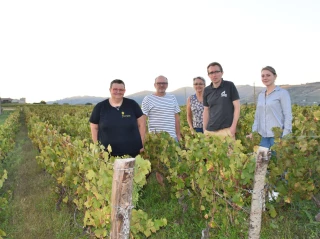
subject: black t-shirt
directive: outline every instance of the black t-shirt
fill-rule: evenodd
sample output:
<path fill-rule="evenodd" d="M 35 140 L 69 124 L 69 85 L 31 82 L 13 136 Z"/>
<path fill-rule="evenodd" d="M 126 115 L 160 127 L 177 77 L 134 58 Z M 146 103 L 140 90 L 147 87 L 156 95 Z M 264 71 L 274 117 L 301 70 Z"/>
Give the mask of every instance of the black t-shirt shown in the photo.
<path fill-rule="evenodd" d="M 216 131 L 221 129 L 228 128 L 232 125 L 233 119 L 234 110 L 233 101 L 238 100 L 239 96 L 238 92 L 233 82 L 223 80 L 218 88 L 214 88 L 212 83 L 204 89 L 203 102 L 203 106 L 209 107 L 209 119 L 208 124 L 206 130 L 211 131 Z"/>
<path fill-rule="evenodd" d="M 107 148 L 110 143 L 112 150 L 111 155 L 116 156 L 122 156 L 127 154 L 133 157 L 137 155 L 142 147 L 141 137 L 139 131 L 137 121 L 143 114 L 141 109 L 139 105 L 133 100 L 127 98 L 123 98 L 122 105 L 118 108 L 111 106 L 108 99 L 98 103 L 93 110 L 89 121 L 94 124 L 98 124 L 98 141 Z"/>

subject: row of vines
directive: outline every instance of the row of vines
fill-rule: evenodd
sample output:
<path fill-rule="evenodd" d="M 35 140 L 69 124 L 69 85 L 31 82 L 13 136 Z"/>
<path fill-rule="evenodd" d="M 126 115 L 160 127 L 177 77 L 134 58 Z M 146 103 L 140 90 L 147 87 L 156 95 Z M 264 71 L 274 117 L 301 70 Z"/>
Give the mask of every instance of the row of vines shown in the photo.
<path fill-rule="evenodd" d="M 58 184 L 58 190 L 62 202 L 67 203 L 74 203 L 78 211 L 81 211 L 84 216 L 83 221 L 83 227 L 88 228 L 88 232 L 98 238 L 106 237 L 110 230 L 111 204 L 111 197 L 114 157 L 112 157 L 99 145 L 90 143 L 88 128 L 88 121 L 87 116 L 81 119 L 81 115 L 87 115 L 85 109 L 74 111 L 69 109 L 51 108 L 32 108 L 25 108 L 26 118 L 29 132 L 29 136 L 36 147 L 40 150 L 40 154 L 37 158 L 39 164 L 50 174 L 55 178 Z M 152 232 L 156 232 L 162 226 L 166 225 L 166 219 L 151 220 L 146 213 L 141 210 L 133 210 L 132 214 L 131 231 L 135 238 L 139 238 L 139 233 L 149 236 Z M 150 172 L 151 168 L 150 162 L 140 157 L 137 157 L 135 166 L 134 179 L 133 206 L 137 204 L 139 197 L 139 192 L 146 183 L 146 175 Z"/>
<path fill-rule="evenodd" d="M 255 151 L 260 139 L 259 134 L 254 134 L 253 140 L 246 139 L 246 135 L 250 133 L 254 115 L 254 105 L 241 107 L 241 115 L 237 130 L 237 140 L 206 137 L 202 134 L 190 132 L 186 120 L 185 109 L 181 111 L 182 140 L 177 144 L 167 133 L 147 134 L 144 152 L 136 158 L 133 201 L 134 205 L 138 205 L 139 198 L 144 186 L 147 182 L 146 177 L 152 170 L 160 173 L 169 181 L 172 197 L 183 198 L 193 201 L 193 208 L 202 214 L 208 230 L 228 229 L 231 225 L 248 225 L 248 215 L 250 208 L 251 197 L 255 166 Z M 83 212 L 83 226 L 88 228 L 98 238 L 106 236 L 110 229 L 111 204 L 110 200 L 114 158 L 102 146 L 91 143 L 90 131 L 88 120 L 93 107 L 67 106 L 30 106 L 24 108 L 30 137 L 36 147 L 41 151 L 37 159 L 40 165 L 57 180 L 61 201 L 75 204 L 78 210 Z M 320 136 L 320 108 L 316 106 L 305 107 L 293 106 L 293 133 L 280 139 L 281 129 L 275 129 L 276 143 L 271 149 L 275 152 L 268 167 L 267 186 L 266 190 L 279 192 L 279 196 L 274 201 L 280 205 L 301 200 L 311 200 L 320 190 L 320 150 L 319 146 Z M 152 216 L 138 209 L 132 211 L 131 232 L 132 238 L 141 238 L 150 236 L 168 223 L 165 218 L 151 220 Z M 276 218 L 277 212 L 273 204 L 267 202 L 266 206 L 271 216 Z"/>
<path fill-rule="evenodd" d="M 19 124 L 20 110 L 19 112 L 18 110 L 13 113 L 10 114 L 4 123 L 4 124 L 0 125 L 0 189 L 2 188 L 4 183 L 8 176 L 7 170 L 3 167 L 3 162 L 8 154 L 13 148 L 15 144 L 14 138 L 19 128 Z M 0 215 L 5 212 L 6 207 L 8 203 L 7 198 L 6 196 L 0 195 Z M 0 229 L 0 238 L 7 235 L 4 231 Z"/>

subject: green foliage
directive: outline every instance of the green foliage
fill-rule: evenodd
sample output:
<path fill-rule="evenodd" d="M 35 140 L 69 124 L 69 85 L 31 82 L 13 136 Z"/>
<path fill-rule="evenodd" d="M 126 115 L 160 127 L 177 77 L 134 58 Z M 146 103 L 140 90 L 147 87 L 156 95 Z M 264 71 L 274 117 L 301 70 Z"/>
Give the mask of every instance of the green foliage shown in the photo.
<path fill-rule="evenodd" d="M 5 124 L 0 125 L 0 161 L 4 159 L 9 151 L 13 148 L 15 143 L 14 138 L 18 130 L 20 125 L 19 124 L 20 111 L 14 111 L 14 113 L 11 113 L 8 117 L 4 123 Z"/>
<path fill-rule="evenodd" d="M 251 200 L 250 192 L 252 188 L 255 166 L 255 150 L 260 140 L 260 136 L 254 132 L 252 141 L 245 136 L 251 132 L 255 108 L 252 104 L 241 107 L 241 115 L 237 130 L 237 141 L 230 138 L 209 137 L 196 133 L 192 134 L 187 126 L 184 108 L 181 114 L 182 139 L 178 144 L 165 132 L 147 134 L 144 152 L 136 158 L 134 185 L 133 203 L 136 207 L 144 203 L 140 201 L 140 194 L 147 182 L 146 177 L 151 171 L 160 173 L 170 186 L 171 197 L 179 200 L 183 198 L 187 200 L 193 208 L 201 214 L 201 225 L 208 225 L 211 231 L 228 237 L 233 236 L 230 231 L 234 226 L 248 228 L 248 210 Z M 112 165 L 115 159 L 99 145 L 91 144 L 88 120 L 92 107 L 66 106 L 51 106 L 45 107 L 34 106 L 25 109 L 29 130 L 29 136 L 41 153 L 37 160 L 57 181 L 62 188 L 64 201 L 68 203 L 75 203 L 78 209 L 84 213 L 83 225 L 90 227 L 97 237 L 105 236 L 110 229 L 110 219 L 111 205 L 110 198 L 113 170 Z M 319 107 L 300 107 L 296 106 L 292 109 L 294 114 L 293 125 L 293 133 L 281 138 L 282 130 L 274 128 L 276 144 L 271 148 L 275 153 L 268 167 L 267 181 L 270 189 L 280 193 L 275 202 L 266 203 L 270 217 L 276 219 L 283 206 L 304 200 L 309 200 L 319 192 L 320 185 L 319 142 Z M 168 223 L 167 218 L 153 219 L 140 209 L 132 211 L 132 220 L 131 229 L 132 237 L 137 238 L 149 237 Z M 241 233 L 240 237 L 245 237 L 247 233 Z"/>
<path fill-rule="evenodd" d="M 0 163 L 1 161 L 0 168 L 0 189 L 2 188 L 3 184 L 8 177 L 6 169 L 2 169 L 2 162 L 6 157 L 9 152 L 13 149 L 15 143 L 14 138 L 19 128 L 19 123 L 20 111 L 14 111 L 16 112 L 10 114 L 4 123 L 4 124 L 0 125 Z M 4 213 L 6 209 L 8 202 L 6 197 L 0 196 L 0 213 Z M 0 228 L 0 239 L 4 237 L 1 236 L 6 236 L 6 233 L 2 230 Z"/>
<path fill-rule="evenodd" d="M 48 121 L 42 122 L 39 117 L 28 109 L 25 108 L 29 130 L 29 136 L 33 142 L 40 151 L 40 155 L 37 158 L 39 164 L 56 179 L 62 190 L 60 190 L 61 197 L 65 203 L 74 203 L 80 211 L 84 213 L 83 224 L 84 227 L 91 227 L 94 234 L 98 237 L 105 236 L 110 230 L 111 204 L 111 197 L 113 173 L 113 164 L 116 158 L 110 156 L 109 153 L 104 151 L 104 147 L 97 144 L 92 144 L 87 138 L 81 139 L 66 134 L 72 127 L 73 118 L 68 115 L 64 115 L 60 120 L 64 127 L 58 127 L 48 123 Z M 146 183 L 146 175 L 150 173 L 151 169 L 151 165 L 149 161 L 138 156 L 135 165 L 133 203 L 137 205 L 139 197 L 139 192 Z M 154 226 L 150 226 L 153 221 L 149 219 L 145 221 L 146 225 L 144 226 L 143 233 L 148 233 L 148 230 L 154 232 L 163 224 L 163 219 L 156 221 Z M 134 232 L 139 232 L 139 228 L 132 227 Z M 137 220 L 135 214 L 132 214 L 132 220 Z M 46 115 L 47 119 L 50 120 L 50 116 Z M 66 133 L 61 134 L 62 130 Z"/>

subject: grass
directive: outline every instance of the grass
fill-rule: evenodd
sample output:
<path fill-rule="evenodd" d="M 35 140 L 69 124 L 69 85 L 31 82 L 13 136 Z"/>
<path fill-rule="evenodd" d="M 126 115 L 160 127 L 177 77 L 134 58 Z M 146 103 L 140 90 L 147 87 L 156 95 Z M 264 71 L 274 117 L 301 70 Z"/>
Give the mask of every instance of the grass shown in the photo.
<path fill-rule="evenodd" d="M 166 218 L 168 222 L 167 226 L 162 229 L 150 237 L 151 239 L 162 238 L 178 239 L 185 238 L 200 238 L 201 232 L 206 226 L 199 213 L 199 212 L 193 209 L 190 201 L 184 200 L 179 200 L 171 197 L 170 191 L 170 187 L 167 183 L 165 187 L 161 186 L 156 180 L 155 173 L 151 173 L 148 179 L 148 183 L 142 192 L 142 196 L 139 201 L 138 205 L 138 209 L 142 209 L 155 219 Z"/>
<path fill-rule="evenodd" d="M 278 214 L 277 218 L 271 219 L 266 213 L 263 217 L 263 222 L 261 235 L 261 239 L 267 239 L 271 238 L 280 239 L 320 239 L 320 222 L 316 222 L 314 217 L 319 211 L 319 207 L 318 209 L 313 201 L 300 201 L 295 203 L 277 208 Z"/>
<path fill-rule="evenodd" d="M 2 196 L 7 195 L 9 201 L 6 210 L 1 212 L 0 228 L 6 232 L 7 236 L 6 238 L 15 239 L 21 238 L 26 239 L 44 238 L 48 239 L 53 238 L 65 239 L 76 238 L 89 238 L 83 234 L 83 229 L 76 224 L 73 217 L 73 213 L 64 205 L 60 211 L 56 210 L 56 204 L 57 198 L 55 192 L 55 181 L 39 167 L 35 159 L 37 152 L 33 147 L 31 141 L 28 139 L 26 127 L 23 125 L 17 136 L 17 142 L 15 148 L 4 161 L 2 167 L 8 170 L 8 178 L 1 190 Z"/>
<path fill-rule="evenodd" d="M 143 191 L 142 196 L 139 201 L 137 208 L 143 210 L 155 219 L 166 218 L 168 222 L 167 226 L 156 233 L 151 235 L 150 239 L 163 239 L 168 238 L 172 239 L 191 238 L 201 238 L 201 231 L 207 227 L 200 211 L 192 207 L 192 202 L 187 199 L 180 201 L 170 195 L 170 186 L 167 182 L 164 188 L 157 181 L 154 172 L 148 177 L 148 182 Z M 275 205 L 278 215 L 276 218 L 271 218 L 267 212 L 263 214 L 261 230 L 261 239 L 320 239 L 320 223 L 315 221 L 314 217 L 319 211 L 313 201 L 299 201 L 301 202 L 279 206 Z M 237 216 L 233 215 L 233 220 L 231 223 L 231 214 L 226 218 L 224 213 L 217 215 L 215 219 L 218 225 L 217 228 L 210 229 L 210 238 L 231 239 L 248 238 L 249 220 L 249 215 L 238 211 Z M 234 222 L 237 218 L 237 223 Z"/>

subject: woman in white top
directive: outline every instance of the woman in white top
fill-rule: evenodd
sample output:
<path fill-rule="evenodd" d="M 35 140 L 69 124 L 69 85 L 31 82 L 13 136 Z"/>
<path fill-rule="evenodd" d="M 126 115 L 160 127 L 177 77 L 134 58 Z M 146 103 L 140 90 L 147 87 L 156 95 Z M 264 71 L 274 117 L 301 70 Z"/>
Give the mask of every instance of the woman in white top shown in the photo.
<path fill-rule="evenodd" d="M 260 144 L 260 146 L 264 147 L 269 148 L 274 144 L 274 134 L 272 130 L 273 127 L 280 127 L 283 131 L 282 137 L 292 132 L 292 112 L 291 101 L 290 96 L 287 90 L 281 88 L 275 85 L 275 81 L 277 77 L 276 71 L 272 66 L 267 66 L 262 69 L 261 74 L 262 83 L 266 86 L 266 89 L 261 92 L 258 97 L 257 105 L 255 114 L 254 123 L 252 127 L 252 132 L 258 132 L 262 137 Z M 247 137 L 252 138 L 252 133 Z"/>

